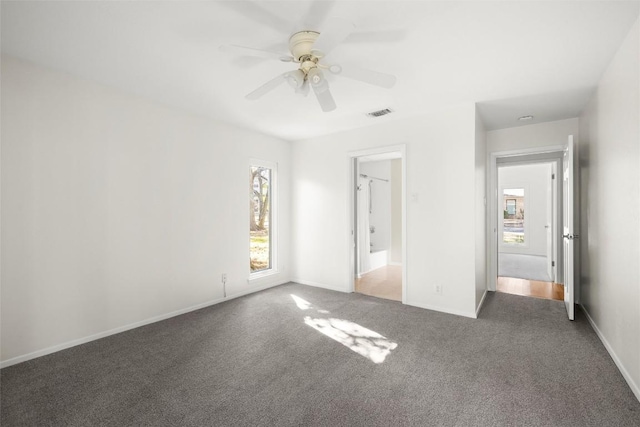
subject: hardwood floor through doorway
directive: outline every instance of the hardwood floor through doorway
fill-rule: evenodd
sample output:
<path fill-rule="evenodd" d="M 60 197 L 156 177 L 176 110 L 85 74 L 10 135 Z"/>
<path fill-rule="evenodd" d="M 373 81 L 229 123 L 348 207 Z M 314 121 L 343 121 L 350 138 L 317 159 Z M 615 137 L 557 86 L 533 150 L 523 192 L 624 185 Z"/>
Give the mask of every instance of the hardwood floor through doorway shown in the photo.
<path fill-rule="evenodd" d="M 363 275 L 362 278 L 355 280 L 355 291 L 363 294 L 391 300 L 398 301 L 402 301 L 402 266 L 388 265 L 387 266 L 379 268 Z"/>
<path fill-rule="evenodd" d="M 563 285 L 551 282 L 534 281 L 525 279 L 506 277 L 498 277 L 497 286 L 497 291 L 516 295 L 527 296 L 545 299 L 557 300 L 564 301 L 564 289 Z"/>

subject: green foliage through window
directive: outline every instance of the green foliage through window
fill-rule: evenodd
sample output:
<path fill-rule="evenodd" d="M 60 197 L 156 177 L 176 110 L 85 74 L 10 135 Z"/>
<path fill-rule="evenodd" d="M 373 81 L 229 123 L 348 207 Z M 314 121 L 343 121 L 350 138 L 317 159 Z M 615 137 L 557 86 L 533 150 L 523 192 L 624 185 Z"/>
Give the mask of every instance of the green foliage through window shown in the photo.
<path fill-rule="evenodd" d="M 250 270 L 252 273 L 270 269 L 271 267 L 272 250 L 271 245 L 271 184 L 272 172 L 269 168 L 258 166 L 250 166 L 250 186 L 249 190 L 250 212 Z"/>

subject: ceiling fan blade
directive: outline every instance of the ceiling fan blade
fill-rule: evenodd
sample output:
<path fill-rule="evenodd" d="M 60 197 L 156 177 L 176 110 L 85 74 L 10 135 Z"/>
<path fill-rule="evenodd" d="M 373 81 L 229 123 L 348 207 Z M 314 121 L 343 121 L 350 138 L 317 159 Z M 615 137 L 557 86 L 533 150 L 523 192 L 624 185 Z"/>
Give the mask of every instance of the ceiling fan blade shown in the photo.
<path fill-rule="evenodd" d="M 392 88 L 395 84 L 397 80 L 394 75 L 379 72 L 355 66 L 347 65 L 349 66 L 333 65 L 329 67 L 329 71 L 333 74 L 345 77 L 377 86 L 385 88 Z"/>
<path fill-rule="evenodd" d="M 321 53 L 317 56 L 323 57 L 326 56 L 336 47 L 349 36 L 355 28 L 354 24 L 346 20 L 339 18 L 331 18 L 326 26 L 321 31 L 316 41 L 313 46 L 312 51 L 314 53 Z"/>
<path fill-rule="evenodd" d="M 237 54 L 248 56 L 270 59 L 275 59 L 279 60 L 283 62 L 289 62 L 293 61 L 293 57 L 289 55 L 284 54 L 277 52 L 272 51 L 237 45 L 229 44 L 231 45 L 221 45 L 220 50 L 226 53 Z"/>
<path fill-rule="evenodd" d="M 329 89 L 329 85 L 320 69 L 314 68 L 308 72 L 308 80 L 321 107 L 324 112 L 329 112 L 336 109 L 336 104 Z"/>
<path fill-rule="evenodd" d="M 320 31 L 325 20 L 335 3 L 335 0 L 315 0 L 310 5 L 306 13 L 300 21 L 301 28 L 307 30 Z"/>
<path fill-rule="evenodd" d="M 314 92 L 323 112 L 329 112 L 335 110 L 337 106 L 336 105 L 335 101 L 332 96 L 330 91 L 327 87 L 326 91 L 318 92 L 314 90 Z"/>
<path fill-rule="evenodd" d="M 255 90 L 245 96 L 246 99 L 252 100 L 256 100 L 263 96 L 267 93 L 273 90 L 280 85 L 285 82 L 286 76 L 290 73 L 288 72 L 282 74 L 267 82 Z"/>

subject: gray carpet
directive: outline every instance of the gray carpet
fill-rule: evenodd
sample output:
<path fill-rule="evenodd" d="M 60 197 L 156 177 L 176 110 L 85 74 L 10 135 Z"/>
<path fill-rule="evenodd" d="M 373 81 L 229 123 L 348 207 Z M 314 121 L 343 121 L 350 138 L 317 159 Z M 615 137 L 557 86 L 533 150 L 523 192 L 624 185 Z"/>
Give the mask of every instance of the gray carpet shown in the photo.
<path fill-rule="evenodd" d="M 580 311 L 575 322 L 567 321 L 563 303 L 491 292 L 477 320 L 405 306 L 399 303 L 355 294 L 345 294 L 292 283 L 106 338 L 1 370 L 1 426 L 236 426 L 359 425 L 400 426 L 405 425 L 476 426 L 640 426 L 640 405 Z M 339 342 L 326 336 L 336 332 Z"/>
<path fill-rule="evenodd" d="M 547 258 L 544 256 L 539 256 L 504 253 L 499 253 L 498 258 L 498 275 L 502 277 L 510 277 L 549 282 L 552 281 L 547 272 Z"/>

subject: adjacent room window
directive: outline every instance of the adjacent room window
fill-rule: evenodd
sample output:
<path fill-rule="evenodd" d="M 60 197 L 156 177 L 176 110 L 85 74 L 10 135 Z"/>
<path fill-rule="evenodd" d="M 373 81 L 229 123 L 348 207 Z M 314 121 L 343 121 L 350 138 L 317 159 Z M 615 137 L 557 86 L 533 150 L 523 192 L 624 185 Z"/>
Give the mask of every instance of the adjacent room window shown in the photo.
<path fill-rule="evenodd" d="M 503 243 L 508 244 L 525 244 L 525 196 L 523 188 L 503 189 Z"/>
<path fill-rule="evenodd" d="M 249 190 L 250 202 L 250 270 L 251 274 L 266 272 L 273 269 L 274 261 L 274 221 L 275 177 L 275 166 L 264 162 L 252 162 L 250 166 L 250 186 Z"/>

